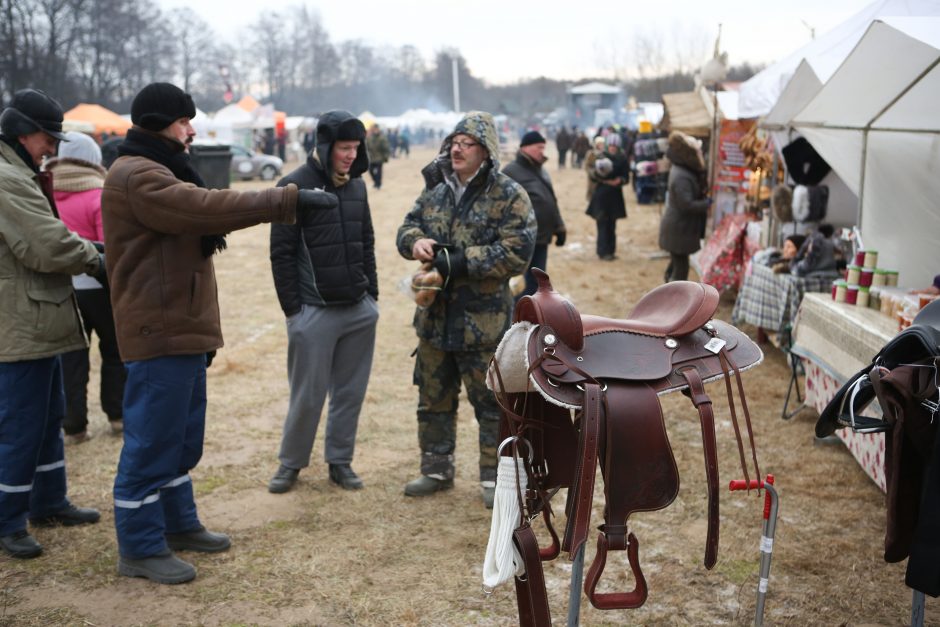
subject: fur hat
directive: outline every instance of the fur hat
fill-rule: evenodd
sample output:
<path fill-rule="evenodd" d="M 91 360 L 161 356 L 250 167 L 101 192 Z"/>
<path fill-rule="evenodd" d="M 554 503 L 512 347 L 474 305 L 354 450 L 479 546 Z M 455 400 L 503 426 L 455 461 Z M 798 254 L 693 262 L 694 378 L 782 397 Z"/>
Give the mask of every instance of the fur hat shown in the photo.
<path fill-rule="evenodd" d="M 793 197 L 793 193 L 789 186 L 783 184 L 779 184 L 774 187 L 771 198 L 771 206 L 775 217 L 782 222 L 793 222 L 793 210 L 792 205 Z"/>
<path fill-rule="evenodd" d="M 41 131 L 59 140 L 67 141 L 62 131 L 63 111 L 60 104 L 55 100 L 41 91 L 32 89 L 21 89 L 14 94 L 9 106 L 0 115 L 0 131 L 5 137 L 13 138 Z"/>
<path fill-rule="evenodd" d="M 83 161 L 95 165 L 101 165 L 102 159 L 102 153 L 97 143 L 89 136 L 81 132 L 67 131 L 65 135 L 68 143 L 63 143 L 60 147 L 58 153 L 58 157 Z"/>
<path fill-rule="evenodd" d="M 171 125 L 175 121 L 183 117 L 192 118 L 197 114 L 192 97 L 174 85 L 167 83 L 151 83 L 142 89 L 134 98 L 131 109 L 131 119 L 134 124 L 150 131 L 159 132 Z"/>
<path fill-rule="evenodd" d="M 668 145 L 666 156 L 673 164 L 685 167 L 696 172 L 704 172 L 706 168 L 701 149 L 701 141 L 695 138 L 678 131 L 673 131 L 668 138 Z"/>
<path fill-rule="evenodd" d="M 530 145 L 542 143 L 546 143 L 546 139 L 536 130 L 531 130 L 524 134 L 522 138 L 521 137 L 520 147 L 524 147 Z"/>

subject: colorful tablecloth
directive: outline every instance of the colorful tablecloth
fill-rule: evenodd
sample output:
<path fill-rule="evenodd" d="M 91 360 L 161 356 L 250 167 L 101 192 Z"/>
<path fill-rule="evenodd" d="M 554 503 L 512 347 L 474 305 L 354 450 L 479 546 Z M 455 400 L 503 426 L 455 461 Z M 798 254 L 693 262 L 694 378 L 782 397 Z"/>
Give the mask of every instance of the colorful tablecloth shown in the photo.
<path fill-rule="evenodd" d="M 800 277 L 789 274 L 775 274 L 770 267 L 758 264 L 750 264 L 750 273 L 745 277 L 738 294 L 732 314 L 732 324 L 747 323 L 777 334 L 782 346 L 786 346 L 785 335 L 789 329 L 803 299 L 804 294 L 812 292 L 825 292 L 828 296 L 834 276 L 822 276 Z"/>
<path fill-rule="evenodd" d="M 792 352 L 800 357 L 805 367 L 805 392 L 806 404 L 821 412 L 845 381 L 870 362 L 872 358 L 897 332 L 896 321 L 875 311 L 833 302 L 828 294 L 809 293 L 803 298 L 799 313 L 794 323 Z M 882 490 L 886 489 L 884 470 L 885 434 L 857 434 L 848 429 L 840 429 L 835 433 L 845 444 L 863 469 Z M 875 417 L 881 413 L 876 401 L 867 412 Z"/>

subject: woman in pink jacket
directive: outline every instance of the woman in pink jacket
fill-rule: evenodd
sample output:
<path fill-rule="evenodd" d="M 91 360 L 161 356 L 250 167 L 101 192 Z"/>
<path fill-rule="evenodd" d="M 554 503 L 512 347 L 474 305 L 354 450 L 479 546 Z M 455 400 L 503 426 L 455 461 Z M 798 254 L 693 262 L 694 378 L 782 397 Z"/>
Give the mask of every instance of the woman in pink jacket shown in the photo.
<path fill-rule="evenodd" d="M 46 163 L 45 169 L 53 173 L 54 196 L 59 216 L 68 228 L 83 238 L 97 242 L 104 242 L 101 214 L 101 194 L 106 171 L 101 165 L 102 157 L 100 148 L 90 136 L 75 132 L 66 132 L 68 141 L 60 144 L 58 156 Z M 119 434 L 122 430 L 122 403 L 126 373 L 119 356 L 108 288 L 92 277 L 84 274 L 73 277 L 73 283 L 86 334 L 89 339 L 93 330 L 97 335 L 102 362 L 100 393 L 101 406 L 109 421 L 112 433 Z M 67 407 L 67 412 L 63 424 L 67 442 L 78 443 L 88 438 L 87 389 L 90 365 L 88 348 L 63 354 L 62 358 Z"/>

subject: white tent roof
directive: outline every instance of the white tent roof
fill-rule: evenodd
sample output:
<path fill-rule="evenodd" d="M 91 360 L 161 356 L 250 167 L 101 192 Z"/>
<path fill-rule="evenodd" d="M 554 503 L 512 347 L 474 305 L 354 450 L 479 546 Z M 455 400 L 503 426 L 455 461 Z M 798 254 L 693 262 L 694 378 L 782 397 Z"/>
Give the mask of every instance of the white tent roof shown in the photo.
<path fill-rule="evenodd" d="M 741 118 L 752 118 L 765 115 L 773 108 L 801 61 L 805 59 L 821 82 L 825 83 L 855 46 L 873 20 L 887 16 L 940 16 L 940 3 L 936 0 L 877 0 L 835 28 L 763 70 L 741 85 L 739 111 Z"/>
<path fill-rule="evenodd" d="M 819 79 L 809 63 L 804 59 L 800 63 L 773 108 L 760 123 L 760 127 L 771 130 L 782 130 L 788 128 L 793 117 L 807 105 L 822 87 L 822 83 Z"/>
<path fill-rule="evenodd" d="M 936 104 L 940 98 L 940 17 L 924 18 L 887 18 L 875 21 L 824 87 L 794 119 L 793 124 L 860 198 L 860 225 L 865 246 L 879 250 L 879 265 L 900 269 L 902 283 L 911 286 L 927 285 L 938 271 L 937 252 L 940 248 L 940 181 L 933 170 L 940 157 L 940 117 L 936 113 Z"/>

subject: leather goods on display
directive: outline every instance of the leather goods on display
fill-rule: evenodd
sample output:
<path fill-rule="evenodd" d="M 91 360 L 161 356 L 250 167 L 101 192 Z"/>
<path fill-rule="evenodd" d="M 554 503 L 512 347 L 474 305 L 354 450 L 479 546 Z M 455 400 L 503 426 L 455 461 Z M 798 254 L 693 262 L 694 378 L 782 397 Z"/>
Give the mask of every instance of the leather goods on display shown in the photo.
<path fill-rule="evenodd" d="M 718 305 L 719 293 L 709 285 L 685 281 L 664 284 L 645 295 L 625 320 L 580 314 L 572 304 L 553 289 L 547 274 L 533 267 L 539 285 L 536 294 L 519 299 L 513 322 L 492 362 L 487 378 L 503 409 L 501 436 L 515 437 L 509 455 L 531 448 L 531 462 L 527 462 L 528 488 L 519 496 L 524 508 L 521 524 L 514 537 L 527 573 L 516 581 L 521 625 L 542 624 L 530 618 L 551 616 L 539 559 L 554 559 L 562 549 L 573 556 L 589 537 L 596 468 L 599 464 L 604 482 L 604 519 L 599 528 L 596 555 L 584 581 L 584 591 L 593 605 L 601 609 L 639 608 L 649 594 L 640 563 L 638 539 L 627 527 L 631 513 L 664 509 L 678 495 L 679 475 L 663 419 L 659 395 L 682 390 L 696 407 L 701 425 L 707 480 L 707 534 L 704 563 L 709 570 L 716 564 L 719 535 L 718 464 L 714 412 L 704 384 L 724 378 L 744 479 L 761 479 L 740 372 L 759 364 L 763 356 L 757 345 L 735 327 L 712 319 Z M 609 551 L 626 551 L 636 587 L 629 592 L 598 592 Z M 561 488 L 568 488 L 566 529 L 560 542 L 552 526 L 551 497 Z M 553 544 L 540 549 L 527 527 L 540 513 L 548 528 Z M 746 433 L 743 437 L 733 399 L 732 378 L 738 391 Z"/>

